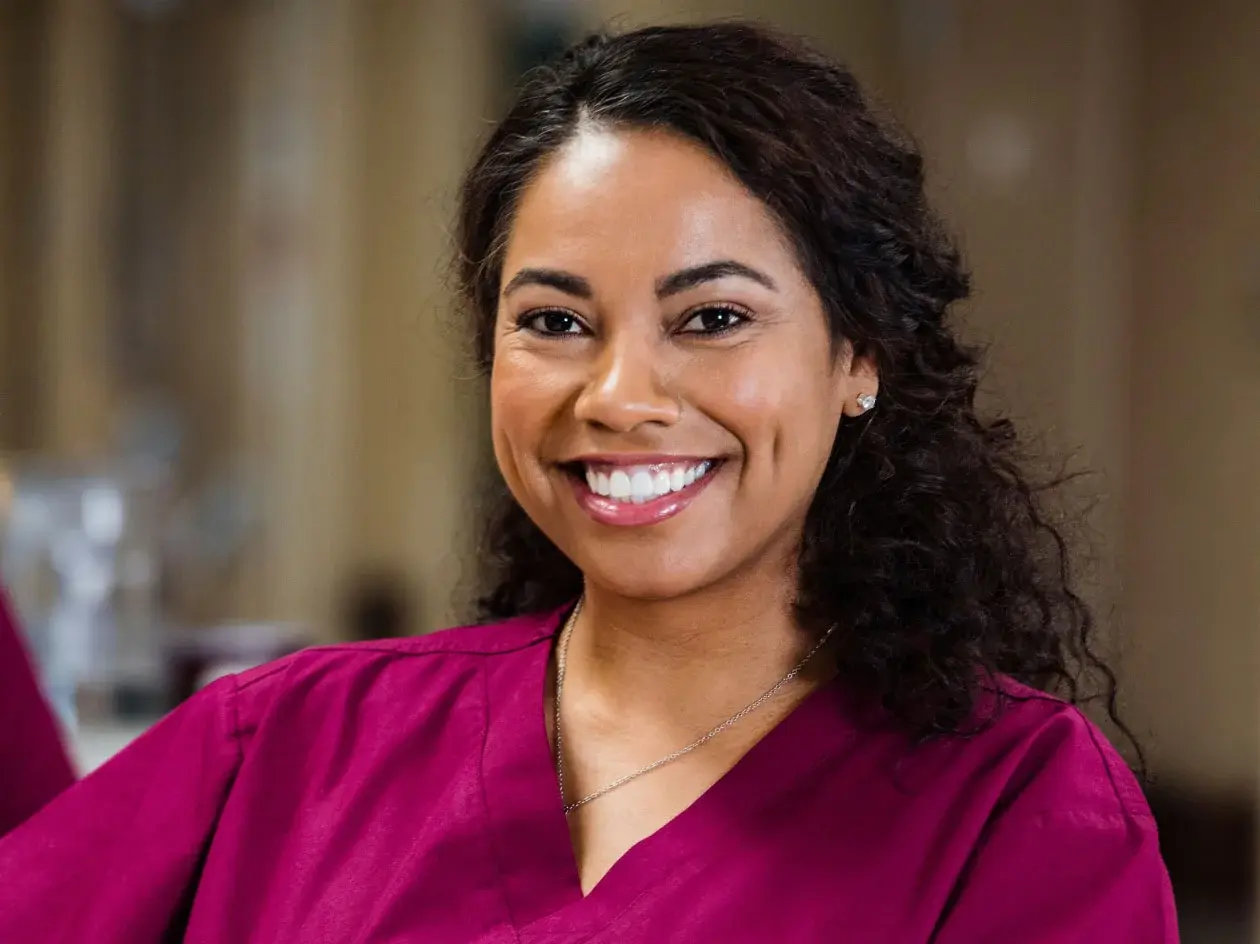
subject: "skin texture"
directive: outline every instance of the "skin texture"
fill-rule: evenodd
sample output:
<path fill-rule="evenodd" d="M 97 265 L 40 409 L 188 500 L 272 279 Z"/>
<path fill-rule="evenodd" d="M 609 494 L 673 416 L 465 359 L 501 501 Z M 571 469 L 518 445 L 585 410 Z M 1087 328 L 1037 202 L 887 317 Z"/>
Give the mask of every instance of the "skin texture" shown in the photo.
<path fill-rule="evenodd" d="M 831 343 L 820 300 L 768 210 L 703 149 L 665 133 L 585 127 L 546 164 L 523 195 L 507 243 L 492 373 L 493 442 L 500 469 L 513 495 L 538 526 L 584 572 L 586 605 L 573 633 L 562 711 L 570 801 L 683 746 L 775 684 L 808 646 L 794 619 L 795 561 L 805 516 L 844 417 L 861 415 L 857 397 L 879 389 L 872 364 Z M 626 850 L 691 804 L 826 676 L 808 672 L 750 718 L 694 754 L 608 795 L 569 817 L 583 884 L 588 891 Z M 710 482 L 682 512 L 656 524 L 621 528 L 596 521 L 583 509 L 564 464 L 581 457 L 629 454 L 721 460 Z M 749 271 L 710 270 L 675 292 L 681 274 L 717 263 L 736 263 Z"/>

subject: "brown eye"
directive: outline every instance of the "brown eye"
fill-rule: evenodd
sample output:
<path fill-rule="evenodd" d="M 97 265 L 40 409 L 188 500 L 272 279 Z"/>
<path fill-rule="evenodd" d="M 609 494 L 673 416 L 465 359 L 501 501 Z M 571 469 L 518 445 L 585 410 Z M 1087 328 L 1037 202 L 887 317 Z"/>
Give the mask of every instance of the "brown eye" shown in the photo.
<path fill-rule="evenodd" d="M 731 306 L 709 306 L 694 312 L 681 329 L 683 333 L 707 335 L 716 335 L 725 333 L 738 327 L 748 320 L 748 316 L 743 312 Z"/>
<path fill-rule="evenodd" d="M 572 335 L 583 333 L 583 325 L 576 315 L 570 312 L 555 309 L 528 313 L 518 321 L 519 325 L 526 329 L 545 336 Z"/>

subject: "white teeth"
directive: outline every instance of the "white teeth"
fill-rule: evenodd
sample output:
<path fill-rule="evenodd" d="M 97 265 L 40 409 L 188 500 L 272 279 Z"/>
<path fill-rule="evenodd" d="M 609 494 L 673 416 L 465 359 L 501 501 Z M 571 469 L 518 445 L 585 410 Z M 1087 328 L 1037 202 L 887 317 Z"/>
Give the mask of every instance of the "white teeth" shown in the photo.
<path fill-rule="evenodd" d="M 631 494 L 631 479 L 624 471 L 618 470 L 610 474 L 609 479 L 610 485 L 608 495 L 614 499 L 623 500 L 630 498 Z"/>
<path fill-rule="evenodd" d="M 631 485 L 631 501 L 635 503 L 642 503 L 653 496 L 653 477 L 650 472 L 642 470 L 635 470 L 630 477 Z"/>
<path fill-rule="evenodd" d="M 632 467 L 606 472 L 588 468 L 585 476 L 588 487 L 596 494 L 620 501 L 627 501 L 638 504 L 682 490 L 704 476 L 712 468 L 712 463 L 706 460 L 689 466 L 677 464 Z"/>

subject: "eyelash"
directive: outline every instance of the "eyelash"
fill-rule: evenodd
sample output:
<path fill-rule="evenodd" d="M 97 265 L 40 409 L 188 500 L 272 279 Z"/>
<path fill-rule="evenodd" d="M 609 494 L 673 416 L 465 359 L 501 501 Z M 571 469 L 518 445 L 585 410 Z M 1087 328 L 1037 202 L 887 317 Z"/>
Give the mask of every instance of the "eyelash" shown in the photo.
<path fill-rule="evenodd" d="M 695 335 L 708 338 L 722 337 L 737 331 L 752 320 L 751 314 L 745 309 L 731 304 L 713 304 L 699 307 L 688 312 L 679 333 Z M 684 327 L 704 315 L 718 313 L 728 317 L 729 323 L 721 328 L 709 331 L 686 331 Z"/>
<path fill-rule="evenodd" d="M 555 332 L 542 330 L 539 326 L 542 320 L 548 316 L 560 316 L 570 319 L 577 325 L 582 326 L 581 319 L 573 313 L 563 309 L 535 309 L 522 314 L 517 318 L 515 323 L 518 330 L 528 331 L 544 337 L 561 337 L 578 333 L 569 331 Z"/>
<path fill-rule="evenodd" d="M 714 304 L 699 307 L 688 312 L 677 333 L 710 338 L 720 337 L 733 332 L 752 320 L 750 313 L 739 307 L 728 304 Z M 550 315 L 555 315 L 570 319 L 572 323 L 580 327 L 584 327 L 582 320 L 575 313 L 562 309 L 536 309 L 523 313 L 516 321 L 517 329 L 532 332 L 543 337 L 555 338 L 579 335 L 584 332 L 564 331 L 548 331 L 540 329 L 540 321 Z M 717 313 L 733 317 L 733 323 L 712 331 L 696 330 L 686 330 L 685 326 L 703 315 Z"/>

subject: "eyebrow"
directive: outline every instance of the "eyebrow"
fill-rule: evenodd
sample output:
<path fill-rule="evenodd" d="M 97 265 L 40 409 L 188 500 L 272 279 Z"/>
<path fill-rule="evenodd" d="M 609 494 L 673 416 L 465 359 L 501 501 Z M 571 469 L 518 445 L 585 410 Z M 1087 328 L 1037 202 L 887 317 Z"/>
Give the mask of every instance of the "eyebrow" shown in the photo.
<path fill-rule="evenodd" d="M 736 277 L 750 280 L 772 291 L 776 291 L 777 287 L 773 280 L 768 276 L 751 267 L 733 260 L 721 260 L 679 270 L 659 280 L 656 285 L 656 294 L 660 299 L 683 292 L 708 282 L 730 277 Z"/>
<path fill-rule="evenodd" d="M 593 294 L 590 284 L 586 279 L 560 270 L 541 268 L 523 268 L 517 272 L 505 286 L 502 292 L 504 297 L 527 285 L 536 285 L 553 288 L 569 295 L 589 300 Z"/>
<path fill-rule="evenodd" d="M 745 278 L 773 291 L 778 291 L 775 282 L 767 275 L 745 264 L 732 260 L 720 260 L 679 270 L 656 281 L 655 292 L 659 299 L 678 294 L 708 282 L 731 277 Z M 590 299 L 594 294 L 588 279 L 561 270 L 531 267 L 519 270 L 505 286 L 501 293 L 505 297 L 528 284 L 552 288 L 577 298 Z"/>

